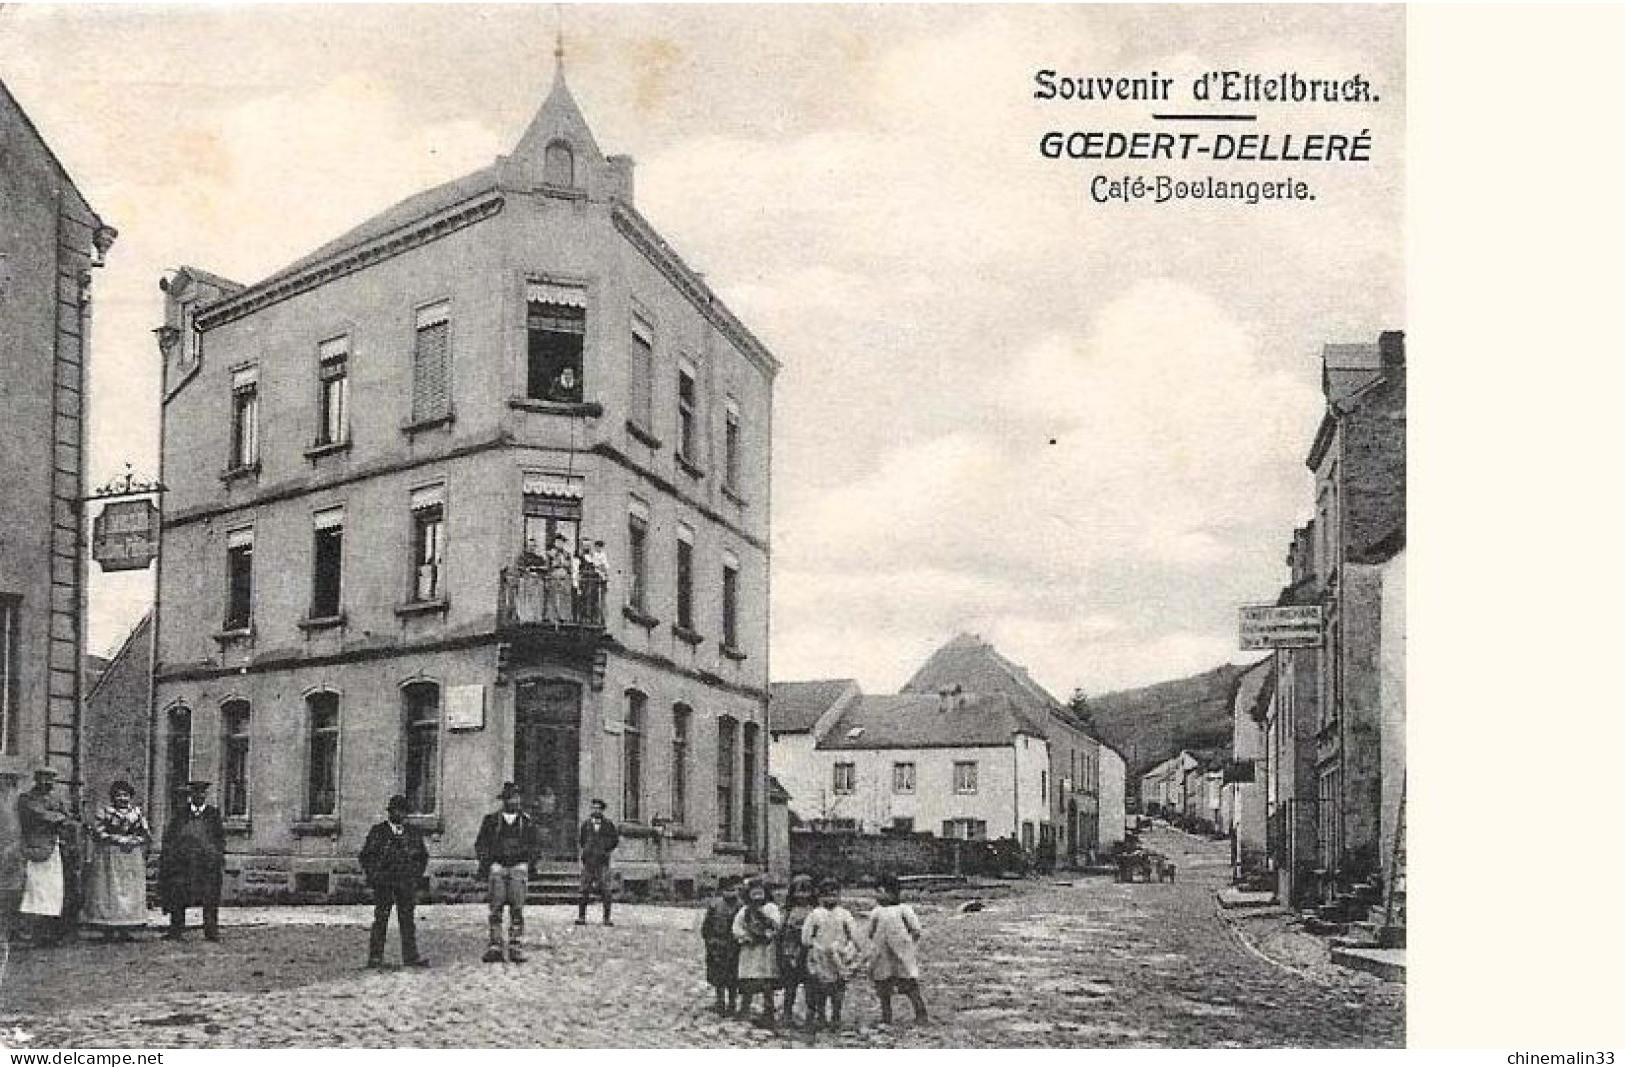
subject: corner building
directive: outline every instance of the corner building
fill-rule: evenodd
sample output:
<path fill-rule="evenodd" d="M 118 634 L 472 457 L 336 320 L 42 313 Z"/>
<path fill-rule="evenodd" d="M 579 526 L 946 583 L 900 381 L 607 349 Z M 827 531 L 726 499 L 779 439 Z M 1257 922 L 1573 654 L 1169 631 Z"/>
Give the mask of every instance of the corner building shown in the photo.
<path fill-rule="evenodd" d="M 266 280 L 246 287 L 190 267 L 165 278 L 163 479 L 168 488 L 160 565 L 153 804 L 161 819 L 187 779 L 210 778 L 228 824 L 227 899 L 321 899 L 359 894 L 358 849 L 392 793 L 405 793 L 431 847 L 431 894 L 445 900 L 478 893 L 472 842 L 503 781 L 517 781 L 549 844 L 539 877 L 561 879 L 576 866 L 575 830 L 595 797 L 623 829 L 616 867 L 629 892 L 701 892 L 720 875 L 759 870 L 765 851 L 770 455 L 774 358 L 634 209 L 632 160 L 602 154 L 563 79 L 562 63 L 549 96 L 512 153 L 478 172 L 406 200 Z M 559 535 L 571 547 L 601 539 L 609 561 L 602 609 L 556 596 L 538 558 Z"/>

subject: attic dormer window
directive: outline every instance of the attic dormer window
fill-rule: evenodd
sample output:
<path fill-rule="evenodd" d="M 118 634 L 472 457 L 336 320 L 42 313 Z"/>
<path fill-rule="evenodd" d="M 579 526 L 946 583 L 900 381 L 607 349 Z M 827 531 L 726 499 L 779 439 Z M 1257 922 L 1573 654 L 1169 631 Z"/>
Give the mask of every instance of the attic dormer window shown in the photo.
<path fill-rule="evenodd" d="M 576 188 L 575 157 L 572 147 L 564 140 L 556 140 L 548 145 L 545 151 L 543 171 L 543 180 L 545 185 L 567 188 Z"/>

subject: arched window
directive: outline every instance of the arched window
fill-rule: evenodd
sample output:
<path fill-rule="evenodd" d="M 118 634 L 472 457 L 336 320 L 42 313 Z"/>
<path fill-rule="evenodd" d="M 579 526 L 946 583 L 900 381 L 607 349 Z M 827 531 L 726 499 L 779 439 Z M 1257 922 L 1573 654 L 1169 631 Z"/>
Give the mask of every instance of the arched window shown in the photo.
<path fill-rule="evenodd" d="M 317 691 L 306 697 L 308 717 L 308 741 L 306 814 L 311 817 L 335 817 L 338 813 L 340 717 L 340 695 L 331 691 Z"/>
<path fill-rule="evenodd" d="M 403 687 L 405 744 L 405 776 L 404 793 L 408 801 L 408 811 L 413 814 L 432 814 L 437 811 L 441 704 L 440 686 L 432 681 L 413 682 Z"/>
<path fill-rule="evenodd" d="M 575 155 L 569 144 L 561 140 L 556 140 L 548 145 L 545 151 L 543 173 L 543 182 L 548 185 L 567 188 L 576 187 L 575 172 Z"/>
<path fill-rule="evenodd" d="M 187 785 L 190 779 L 192 744 L 191 739 L 192 713 L 188 706 L 178 704 L 170 708 L 167 715 L 166 756 L 166 781 L 171 798 L 177 803 L 183 803 Z"/>
<path fill-rule="evenodd" d="M 646 695 L 636 690 L 628 690 L 625 722 L 623 726 L 623 796 L 622 817 L 624 821 L 635 823 L 642 821 L 641 801 L 643 789 L 643 738 L 645 726 Z"/>
<path fill-rule="evenodd" d="M 221 706 L 222 750 L 223 754 L 222 813 L 226 818 L 247 818 L 249 814 L 250 721 L 251 711 L 249 703 L 243 700 L 231 700 Z"/>

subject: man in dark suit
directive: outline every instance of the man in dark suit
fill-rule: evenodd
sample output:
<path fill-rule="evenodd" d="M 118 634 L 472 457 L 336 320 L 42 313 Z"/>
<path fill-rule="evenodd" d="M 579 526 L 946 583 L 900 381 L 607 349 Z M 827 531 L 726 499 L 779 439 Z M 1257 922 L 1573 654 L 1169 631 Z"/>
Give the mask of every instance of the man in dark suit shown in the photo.
<path fill-rule="evenodd" d="M 524 962 L 526 958 L 523 949 L 524 922 L 523 911 L 531 870 L 542 851 L 541 834 L 533 819 L 522 810 L 522 795 L 515 782 L 504 783 L 500 796 L 502 810 L 487 814 L 482 821 L 475 844 L 480 877 L 487 881 L 489 910 L 488 947 L 483 957 L 484 962 Z M 505 949 L 503 937 L 503 911 L 508 911 L 508 936 Z"/>
<path fill-rule="evenodd" d="M 160 888 L 164 906 L 171 919 L 165 939 L 179 941 L 183 938 L 186 911 L 191 906 L 201 905 L 205 940 L 220 941 L 218 918 L 225 850 L 225 838 L 220 811 L 206 800 L 210 782 L 193 781 L 188 784 L 188 799 L 172 813 L 164 836 L 160 858 Z"/>
<path fill-rule="evenodd" d="M 591 893 L 596 890 L 602 899 L 603 925 L 613 925 L 611 918 L 611 893 L 610 856 L 618 844 L 618 831 L 614 824 L 605 817 L 606 803 L 599 798 L 591 801 L 591 814 L 581 826 L 578 839 L 582 867 L 577 925 L 585 925 L 587 908 Z"/>
<path fill-rule="evenodd" d="M 394 795 L 388 801 L 385 820 L 371 827 L 360 855 L 360 863 L 375 900 L 367 967 L 382 968 L 390 913 L 393 908 L 398 917 L 402 962 L 407 967 L 428 967 L 428 962 L 418 953 L 414 912 L 418 891 L 428 864 L 428 853 L 421 831 L 405 822 L 409 801 L 402 795 Z"/>

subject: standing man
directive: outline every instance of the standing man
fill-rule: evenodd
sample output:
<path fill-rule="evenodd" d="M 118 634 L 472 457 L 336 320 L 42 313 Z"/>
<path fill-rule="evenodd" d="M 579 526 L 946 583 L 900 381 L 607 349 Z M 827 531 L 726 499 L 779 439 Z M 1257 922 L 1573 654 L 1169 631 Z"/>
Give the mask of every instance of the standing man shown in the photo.
<path fill-rule="evenodd" d="M 414 912 L 419 887 L 428 864 L 428 855 L 422 832 L 405 822 L 409 800 L 403 795 L 394 795 L 387 802 L 386 820 L 371 827 L 360 855 L 360 863 L 375 899 L 374 919 L 371 929 L 367 967 L 382 968 L 390 911 L 394 910 L 398 916 L 402 964 L 409 967 L 427 967 L 429 962 L 418 953 Z"/>
<path fill-rule="evenodd" d="M 523 940 L 524 928 L 523 910 L 531 868 L 542 851 L 541 835 L 532 818 L 521 810 L 522 794 L 514 782 L 504 783 L 500 795 L 502 811 L 487 814 L 482 822 L 475 845 L 481 877 L 488 879 L 489 920 L 488 925 L 488 947 L 483 957 L 483 962 L 524 962 Z M 503 935 L 503 908 L 508 910 L 508 934 L 505 953 Z"/>
<path fill-rule="evenodd" d="M 34 788 L 19 795 L 16 802 L 24 860 L 24 890 L 19 910 L 21 915 L 31 916 L 32 938 L 37 944 L 56 944 L 66 934 L 65 905 L 66 888 L 63 839 L 70 834 L 76 825 L 62 799 L 53 794 L 57 772 L 49 766 L 41 766 L 34 771 Z"/>
<path fill-rule="evenodd" d="M 183 939 L 187 908 L 201 904 L 205 939 L 213 943 L 220 940 L 218 918 L 225 849 L 225 838 L 220 811 L 206 800 L 210 782 L 198 780 L 188 783 L 188 801 L 172 813 L 162 844 L 159 881 L 164 905 L 171 919 L 165 940 L 179 941 Z"/>
<path fill-rule="evenodd" d="M 603 540 L 595 540 L 584 553 L 581 575 L 582 599 L 585 611 L 582 621 L 589 625 L 600 626 L 604 624 L 604 603 L 609 565 Z"/>
<path fill-rule="evenodd" d="M 606 803 L 599 798 L 591 801 L 591 813 L 579 830 L 579 845 L 582 868 L 577 925 L 585 925 L 587 908 L 591 892 L 596 889 L 602 900 L 603 925 L 613 925 L 611 918 L 611 894 L 610 861 L 611 854 L 618 844 L 618 831 L 614 824 L 605 817 Z"/>

